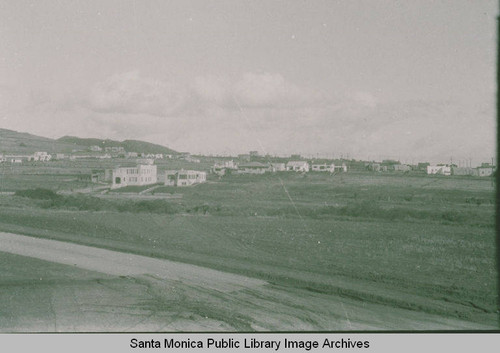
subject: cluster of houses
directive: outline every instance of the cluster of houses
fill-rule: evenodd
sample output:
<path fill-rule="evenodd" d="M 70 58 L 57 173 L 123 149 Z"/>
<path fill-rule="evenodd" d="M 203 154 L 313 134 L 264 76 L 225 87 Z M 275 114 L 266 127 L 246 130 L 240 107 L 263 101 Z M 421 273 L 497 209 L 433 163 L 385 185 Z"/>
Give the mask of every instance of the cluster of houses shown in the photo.
<path fill-rule="evenodd" d="M 161 154 L 148 154 L 136 152 L 128 152 L 121 146 L 115 146 L 101 147 L 97 145 L 93 145 L 88 148 L 89 151 L 94 152 L 103 152 L 110 155 L 115 155 L 115 156 L 119 155 L 126 158 L 135 158 L 139 157 L 157 159 L 172 158 L 172 155 L 166 154 L 167 155 Z"/>
<path fill-rule="evenodd" d="M 35 152 L 34 154 L 30 155 L 8 155 L 0 154 L 0 163 L 22 164 L 22 163 L 26 161 L 29 162 L 35 161 L 46 162 L 50 161 L 52 159 L 52 155 L 47 153 L 48 152 Z"/>
<path fill-rule="evenodd" d="M 44 151 L 40 151 L 30 155 L 5 155 L 0 153 L 0 163 L 21 164 L 27 162 L 47 162 L 53 160 L 59 160 L 98 159 L 125 158 L 130 159 L 134 158 L 161 159 L 166 159 L 173 158 L 172 154 L 152 153 L 126 152 L 123 147 L 105 147 L 104 149 L 98 146 L 91 146 L 87 151 L 94 152 L 104 152 L 99 154 L 85 154 L 85 152 L 75 150 L 72 154 L 58 153 L 50 154 Z M 177 158 L 193 162 L 198 163 L 201 161 L 200 160 L 193 158 L 188 154 L 180 155 Z"/>
<path fill-rule="evenodd" d="M 290 171 L 307 173 L 311 171 L 316 172 L 326 172 L 333 173 L 337 171 L 347 172 L 347 166 L 344 162 L 341 166 L 332 163 L 314 164 L 315 163 L 310 164 L 306 161 L 290 161 L 286 163 L 276 163 L 246 162 L 237 164 L 232 160 L 221 163 L 217 163 L 211 168 L 211 172 L 220 176 L 222 176 L 230 172 L 236 174 L 263 174 L 269 172 L 273 172 Z"/>
<path fill-rule="evenodd" d="M 159 173 L 153 159 L 145 160 L 141 163 L 134 166 L 122 167 L 106 170 L 104 180 L 111 183 L 112 189 L 128 186 L 139 186 L 155 184 L 163 184 L 167 186 L 189 186 L 206 182 L 207 178 L 207 172 L 196 170 L 169 170 Z M 337 166 L 333 164 L 314 164 L 310 165 L 307 161 L 292 161 L 285 163 L 270 163 L 266 164 L 258 162 L 248 162 L 239 165 L 232 160 L 216 164 L 211 168 L 211 172 L 217 175 L 222 176 L 229 172 L 237 174 L 262 174 L 270 172 L 287 171 L 302 172 L 304 173 L 312 171 L 333 173 L 337 171 L 347 172 L 347 166 L 344 164 Z"/>
<path fill-rule="evenodd" d="M 142 153 L 126 151 L 123 147 L 110 147 L 90 146 L 87 151 L 94 152 L 94 154 L 81 154 L 85 151 L 75 151 L 71 154 L 56 153 L 52 155 L 46 152 L 41 151 L 28 155 L 8 155 L 0 154 L 0 163 L 22 164 L 24 162 L 47 162 L 53 160 L 93 158 L 121 158 L 134 159 L 133 164 L 104 170 L 104 180 L 102 174 L 94 171 L 89 175 L 83 174 L 78 177 L 83 181 L 95 182 L 102 181 L 111 184 L 111 188 L 118 188 L 128 186 L 139 186 L 157 184 L 162 184 L 168 186 L 188 186 L 207 182 L 207 172 L 198 170 L 167 170 L 159 172 L 155 160 L 174 158 L 173 155 L 154 153 Z M 261 162 L 265 159 L 260 157 L 256 151 L 252 151 L 248 154 L 238 156 L 238 163 L 233 160 L 218 161 L 210 168 L 210 172 L 220 177 L 229 174 L 260 174 L 280 172 L 296 172 L 300 173 L 317 172 L 330 173 L 347 172 L 348 166 L 344 162 L 337 164 L 323 161 L 309 162 L 301 159 L 300 155 L 292 155 L 288 162 Z M 408 172 L 417 170 L 423 173 L 450 176 L 448 175 L 492 176 L 497 169 L 494 165 L 487 163 L 475 168 L 469 167 L 461 167 L 451 164 L 430 165 L 429 163 L 419 163 L 415 165 L 402 164 L 393 160 L 385 160 L 380 163 L 368 162 L 364 164 L 365 169 L 376 172 L 394 171 L 399 172 Z M 175 158 L 193 163 L 200 163 L 199 159 L 195 158 L 188 153 L 179 153 Z"/>
<path fill-rule="evenodd" d="M 432 165 L 429 163 L 419 163 L 415 165 L 402 164 L 396 161 L 390 160 L 385 160 L 380 163 L 370 162 L 372 163 L 365 163 L 365 168 L 368 170 L 378 172 L 385 172 L 389 171 L 404 172 L 417 171 L 424 172 L 429 175 L 440 175 L 449 176 L 453 175 L 462 176 L 492 176 L 497 168 L 493 165 L 488 163 L 482 163 L 481 166 L 475 168 L 469 167 L 460 167 L 454 164 L 442 164 Z"/>
<path fill-rule="evenodd" d="M 474 168 L 470 167 L 459 167 L 455 165 L 442 165 L 444 164 L 436 165 L 431 165 L 427 166 L 427 174 L 435 174 L 447 176 L 453 175 L 464 176 L 476 176 L 483 177 L 492 176 L 495 171 L 495 166 L 488 163 L 482 163 L 482 165 L 478 167 Z"/>

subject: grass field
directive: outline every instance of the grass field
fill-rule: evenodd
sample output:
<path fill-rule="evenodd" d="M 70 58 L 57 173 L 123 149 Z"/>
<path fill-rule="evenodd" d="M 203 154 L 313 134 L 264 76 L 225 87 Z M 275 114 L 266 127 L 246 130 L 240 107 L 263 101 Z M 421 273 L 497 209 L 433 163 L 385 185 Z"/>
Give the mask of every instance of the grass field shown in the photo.
<path fill-rule="evenodd" d="M 180 261 L 263 279 L 292 293 L 299 291 L 334 299 L 338 297 L 450 318 L 460 319 L 490 327 L 498 327 L 497 276 L 495 261 L 494 194 L 491 179 L 385 174 L 351 173 L 335 175 L 278 173 L 273 175 L 253 176 L 237 175 L 189 188 L 162 188 L 154 191 L 183 193 L 182 199 L 144 201 L 102 200 L 89 196 L 63 196 L 72 198 L 56 202 L 9 195 L 0 196 L 0 230 L 63 240 Z M 87 208 L 78 208 L 78 204 L 87 204 Z"/>

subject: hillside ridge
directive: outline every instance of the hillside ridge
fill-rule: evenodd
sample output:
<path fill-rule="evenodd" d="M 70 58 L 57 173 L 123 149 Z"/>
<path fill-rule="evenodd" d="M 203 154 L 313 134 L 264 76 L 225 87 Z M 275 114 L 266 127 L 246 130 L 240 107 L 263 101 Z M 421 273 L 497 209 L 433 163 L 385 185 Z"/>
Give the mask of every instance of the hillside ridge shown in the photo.
<path fill-rule="evenodd" d="M 81 138 L 73 136 L 64 136 L 56 140 L 56 141 L 69 144 L 72 144 L 89 147 L 92 146 L 98 146 L 102 148 L 107 147 L 123 147 L 126 151 L 131 152 L 154 153 L 177 154 L 179 153 L 174 150 L 164 146 L 152 143 L 139 140 L 130 140 L 118 141 L 109 139 L 87 138 Z"/>
<path fill-rule="evenodd" d="M 94 145 L 102 147 L 122 147 L 129 152 L 150 153 L 177 154 L 179 152 L 164 146 L 139 140 L 131 140 L 117 141 L 109 139 L 87 138 L 82 138 L 74 136 L 65 136 L 55 139 L 39 136 L 25 132 L 20 132 L 8 129 L 0 128 L 0 153 L 13 154 L 29 154 L 38 151 L 45 151 L 49 153 L 61 152 L 62 153 L 69 153 L 75 151 L 83 151 Z"/>

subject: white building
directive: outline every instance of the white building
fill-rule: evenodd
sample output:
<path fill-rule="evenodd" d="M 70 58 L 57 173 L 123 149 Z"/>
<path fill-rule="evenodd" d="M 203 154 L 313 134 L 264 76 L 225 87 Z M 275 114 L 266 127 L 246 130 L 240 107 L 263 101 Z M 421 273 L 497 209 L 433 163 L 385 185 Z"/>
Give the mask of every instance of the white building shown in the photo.
<path fill-rule="evenodd" d="M 211 169 L 211 172 L 220 176 L 221 176 L 225 175 L 227 170 L 229 169 L 234 170 L 238 168 L 237 164 L 235 164 L 233 160 L 228 160 L 230 161 L 225 161 L 217 163 L 214 164 Z"/>
<path fill-rule="evenodd" d="M 328 172 L 333 173 L 335 170 L 335 166 L 332 162 L 332 164 L 328 164 L 324 163 L 325 164 L 312 164 L 311 169 L 312 171 L 317 172 Z"/>
<path fill-rule="evenodd" d="M 94 145 L 89 147 L 90 151 L 97 152 L 101 152 L 102 150 L 102 148 L 100 146 Z"/>
<path fill-rule="evenodd" d="M 343 165 L 335 165 L 334 167 L 335 171 L 342 172 L 347 172 L 347 165 L 344 163 L 341 164 Z M 387 167 L 385 166 L 383 166 L 383 171 L 387 171 Z"/>
<path fill-rule="evenodd" d="M 124 147 L 118 146 L 115 146 L 111 147 L 105 147 L 105 152 L 112 153 L 124 153 L 125 151 Z"/>
<path fill-rule="evenodd" d="M 409 165 L 403 164 L 396 164 L 393 166 L 395 171 L 397 171 L 406 172 L 411 171 L 411 167 Z"/>
<path fill-rule="evenodd" d="M 431 166 L 427 166 L 427 174 L 436 174 L 450 176 L 451 174 L 451 167 L 447 165 L 439 165 L 433 166 L 435 165 L 429 165 Z"/>
<path fill-rule="evenodd" d="M 35 161 L 40 161 L 44 162 L 49 161 L 51 160 L 52 156 L 46 152 L 36 152 L 31 156 L 30 160 Z"/>
<path fill-rule="evenodd" d="M 477 170 L 477 175 L 481 177 L 490 176 L 492 176 L 494 172 L 494 167 L 492 166 L 489 166 L 485 167 L 478 167 Z"/>
<path fill-rule="evenodd" d="M 112 173 L 112 188 L 117 188 L 132 185 L 146 185 L 153 184 L 157 183 L 157 165 L 140 164 L 135 167 L 119 167 L 114 169 Z"/>
<path fill-rule="evenodd" d="M 257 162 L 251 162 L 244 164 L 240 164 L 238 167 L 238 173 L 241 174 L 263 174 L 268 171 L 270 170 L 270 166 L 268 165 Z"/>
<path fill-rule="evenodd" d="M 224 168 L 233 169 L 237 169 L 238 167 L 236 163 L 235 164 L 233 160 L 228 160 L 230 161 L 224 161 L 223 166 Z"/>
<path fill-rule="evenodd" d="M 165 185 L 170 186 L 188 186 L 192 185 L 206 182 L 206 172 L 202 171 L 190 170 L 182 170 L 178 171 L 172 170 L 167 170 L 165 173 Z"/>
<path fill-rule="evenodd" d="M 289 161 L 286 166 L 287 171 L 305 172 L 309 172 L 309 165 L 307 161 Z"/>
<path fill-rule="evenodd" d="M 199 163 L 202 161 L 199 159 L 195 158 L 191 156 L 188 156 L 184 158 L 187 161 L 193 163 Z"/>
<path fill-rule="evenodd" d="M 284 163 L 271 163 L 271 169 L 273 172 L 286 171 L 286 164 Z"/>
<path fill-rule="evenodd" d="M 154 163 L 154 159 L 150 158 L 139 158 L 135 161 L 139 164 L 144 164 L 153 165 Z"/>

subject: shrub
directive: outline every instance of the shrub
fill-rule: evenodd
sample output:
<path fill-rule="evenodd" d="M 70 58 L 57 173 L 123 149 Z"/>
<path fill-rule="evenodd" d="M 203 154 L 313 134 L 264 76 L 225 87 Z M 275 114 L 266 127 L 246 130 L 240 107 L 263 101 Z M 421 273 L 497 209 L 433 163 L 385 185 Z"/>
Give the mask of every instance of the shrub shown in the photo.
<path fill-rule="evenodd" d="M 143 212 L 163 214 L 174 214 L 179 212 L 179 207 L 167 202 L 163 200 L 144 200 L 142 201 L 138 201 L 125 203 L 116 205 L 116 209 L 121 212 Z"/>
<path fill-rule="evenodd" d="M 44 200 L 57 200 L 62 198 L 62 196 L 53 191 L 53 190 L 41 188 L 35 188 L 37 189 L 33 189 L 17 190 L 15 193 L 16 196 L 25 197 L 33 199 Z"/>
<path fill-rule="evenodd" d="M 209 205 L 203 204 L 202 205 L 198 205 L 194 207 L 191 209 L 187 209 L 188 214 L 189 213 L 191 212 L 196 213 L 200 213 L 205 214 L 209 211 L 210 207 Z"/>

